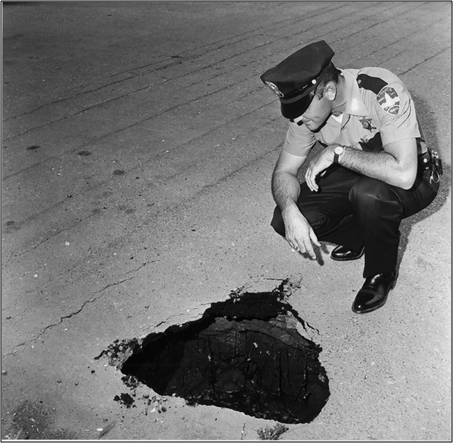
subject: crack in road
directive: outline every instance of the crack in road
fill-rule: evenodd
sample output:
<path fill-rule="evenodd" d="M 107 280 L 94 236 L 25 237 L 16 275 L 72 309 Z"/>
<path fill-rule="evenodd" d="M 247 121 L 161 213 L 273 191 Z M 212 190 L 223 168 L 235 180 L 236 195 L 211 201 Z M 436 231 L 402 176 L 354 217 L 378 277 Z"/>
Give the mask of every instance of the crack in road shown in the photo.
<path fill-rule="evenodd" d="M 31 114 L 40 110 L 48 106 L 52 106 L 52 105 L 61 103 L 90 93 L 98 91 L 105 88 L 131 79 L 135 77 L 131 75 L 130 77 L 108 83 L 94 89 L 75 94 L 71 96 L 49 102 L 42 105 L 30 111 L 24 112 L 24 113 L 12 116 L 5 119 L 4 122 L 7 122 L 11 120 L 15 120 L 21 117 Z M 59 119 L 55 121 L 59 121 L 63 119 Z M 45 125 L 41 125 L 40 127 Z"/>
<path fill-rule="evenodd" d="M 418 63 L 411 67 L 405 71 L 401 72 L 400 75 L 403 75 L 411 71 L 418 66 L 436 57 L 442 53 L 447 51 L 449 50 L 450 52 L 450 48 L 443 48 L 443 49 L 434 54 L 430 56 Z"/>
<path fill-rule="evenodd" d="M 76 310 L 66 315 L 62 316 L 58 322 L 48 325 L 44 328 L 34 337 L 29 340 L 25 341 L 14 346 L 13 351 L 7 353 L 2 356 L 5 357 L 13 355 L 17 352 L 17 348 L 33 343 L 40 339 L 47 331 L 61 324 L 66 320 L 71 318 L 81 313 L 88 304 L 96 302 L 104 296 L 104 291 L 112 287 L 117 286 L 126 282 L 134 279 L 135 275 L 116 282 L 108 284 L 104 287 L 93 293 L 96 294 L 100 294 L 97 296 L 89 299 L 83 302 L 81 306 Z M 147 263 L 144 263 L 136 269 L 128 271 L 127 274 L 134 272 L 138 272 L 142 268 L 148 264 L 154 263 L 155 261 Z"/>

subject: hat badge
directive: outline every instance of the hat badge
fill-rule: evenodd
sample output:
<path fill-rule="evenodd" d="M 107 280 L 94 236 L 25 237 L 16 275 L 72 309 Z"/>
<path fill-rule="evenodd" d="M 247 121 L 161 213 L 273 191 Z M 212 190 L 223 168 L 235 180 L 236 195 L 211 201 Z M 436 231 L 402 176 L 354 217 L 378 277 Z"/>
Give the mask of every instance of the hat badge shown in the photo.
<path fill-rule="evenodd" d="M 284 97 L 284 95 L 278 88 L 274 83 L 267 81 L 265 81 L 265 84 L 280 98 Z"/>

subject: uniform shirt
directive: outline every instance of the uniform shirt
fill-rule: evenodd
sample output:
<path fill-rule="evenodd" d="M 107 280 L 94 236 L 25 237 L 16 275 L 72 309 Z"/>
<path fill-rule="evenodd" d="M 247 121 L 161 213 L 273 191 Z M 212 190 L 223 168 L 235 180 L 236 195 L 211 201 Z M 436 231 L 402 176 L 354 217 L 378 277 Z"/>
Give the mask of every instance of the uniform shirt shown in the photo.
<path fill-rule="evenodd" d="M 341 118 L 331 115 L 322 128 L 315 132 L 308 129 L 304 124 L 300 126 L 290 121 L 283 149 L 287 152 L 299 156 L 307 156 L 310 150 L 318 141 L 325 145 L 335 144 L 348 145 L 366 151 L 378 152 L 383 150 L 383 145 L 408 138 L 416 138 L 419 152 L 424 152 L 424 137 L 417 118 L 413 101 L 407 89 L 398 77 L 386 69 L 373 67 L 369 68 L 340 70 L 346 82 L 346 107 Z"/>

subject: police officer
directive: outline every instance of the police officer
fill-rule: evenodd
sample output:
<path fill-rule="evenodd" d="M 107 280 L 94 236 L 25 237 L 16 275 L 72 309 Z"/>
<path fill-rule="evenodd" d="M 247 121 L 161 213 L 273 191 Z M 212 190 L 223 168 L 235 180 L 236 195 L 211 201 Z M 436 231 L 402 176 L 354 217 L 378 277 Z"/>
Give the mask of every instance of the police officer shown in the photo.
<path fill-rule="evenodd" d="M 441 170 L 436 168 L 436 153 L 427 148 L 411 96 L 399 78 L 388 70 L 380 68 L 347 69 L 339 70 L 332 63 L 333 51 L 325 41 L 318 41 L 302 48 L 262 75 L 261 80 L 279 97 L 282 115 L 290 121 L 284 144 L 272 175 L 272 193 L 277 205 L 271 224 L 293 249 L 315 260 L 313 244 L 320 246 L 320 240 L 336 243 L 330 258 L 340 261 L 355 260 L 364 256 L 364 283 L 353 302 L 352 308 L 355 313 L 367 313 L 383 306 L 398 277 L 397 260 L 401 220 L 420 211 L 431 203 L 437 194 Z M 317 141 L 325 147 L 309 162 L 304 182 L 300 184 L 296 176 Z"/>

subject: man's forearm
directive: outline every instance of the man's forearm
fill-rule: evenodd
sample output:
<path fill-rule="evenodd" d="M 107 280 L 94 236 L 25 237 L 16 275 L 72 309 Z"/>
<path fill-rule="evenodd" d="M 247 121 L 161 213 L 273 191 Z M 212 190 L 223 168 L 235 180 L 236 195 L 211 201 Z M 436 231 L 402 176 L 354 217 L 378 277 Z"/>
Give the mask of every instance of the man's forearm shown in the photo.
<path fill-rule="evenodd" d="M 339 164 L 346 168 L 359 173 L 363 175 L 383 181 L 391 185 L 406 188 L 410 188 L 414 180 L 408 170 L 404 169 L 393 155 L 385 151 L 377 152 L 366 152 L 349 147 L 346 147 L 345 152 L 339 157 Z"/>
<path fill-rule="evenodd" d="M 300 192 L 300 184 L 296 175 L 292 172 L 275 170 L 272 180 L 272 190 L 274 198 L 281 211 L 285 227 L 285 238 L 293 250 L 299 251 L 302 254 L 308 254 L 313 261 L 317 258 L 313 248 L 313 244 L 319 247 L 321 246 L 314 231 L 298 207 L 297 203 Z"/>
<path fill-rule="evenodd" d="M 272 178 L 272 194 L 276 203 L 281 210 L 283 212 L 291 207 L 296 205 L 300 192 L 300 183 L 296 176 L 288 172 L 280 171 L 274 171 Z"/>

